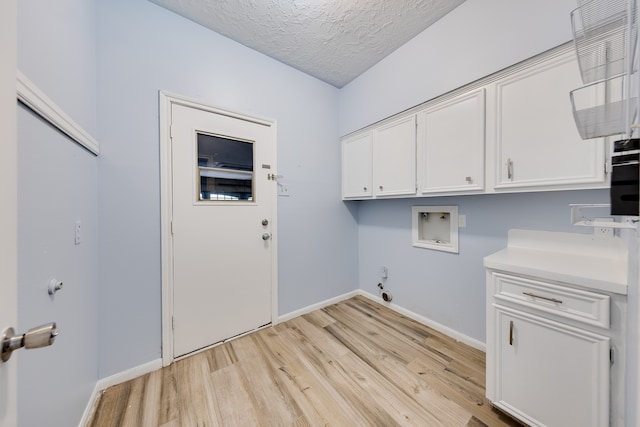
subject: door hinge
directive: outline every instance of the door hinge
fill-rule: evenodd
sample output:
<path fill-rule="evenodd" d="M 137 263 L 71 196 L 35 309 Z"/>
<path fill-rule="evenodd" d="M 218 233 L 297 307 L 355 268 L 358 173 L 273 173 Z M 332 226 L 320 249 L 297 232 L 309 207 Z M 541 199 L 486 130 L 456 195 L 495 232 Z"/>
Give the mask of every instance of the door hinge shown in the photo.
<path fill-rule="evenodd" d="M 612 348 L 610 348 L 610 364 L 614 365 L 614 349 Z"/>
<path fill-rule="evenodd" d="M 172 323 L 171 327 L 173 331 L 175 328 L 175 319 L 173 315 L 172 317 Z"/>
<path fill-rule="evenodd" d="M 174 234 L 173 221 L 170 222 L 170 227 L 171 235 L 173 235 Z"/>
<path fill-rule="evenodd" d="M 170 138 L 173 138 L 174 134 L 173 136 L 173 125 L 170 125 L 169 128 L 169 134 Z"/>

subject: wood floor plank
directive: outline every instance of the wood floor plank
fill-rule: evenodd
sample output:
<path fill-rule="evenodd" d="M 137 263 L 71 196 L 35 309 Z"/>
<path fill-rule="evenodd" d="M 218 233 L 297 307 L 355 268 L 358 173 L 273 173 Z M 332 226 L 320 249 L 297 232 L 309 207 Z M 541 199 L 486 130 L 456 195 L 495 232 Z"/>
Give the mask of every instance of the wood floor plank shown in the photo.
<path fill-rule="evenodd" d="M 179 419 L 179 397 L 177 389 L 176 377 L 175 373 L 178 362 L 164 368 L 159 371 L 162 377 L 162 384 L 160 396 L 160 400 L 158 410 L 158 422 L 160 426 L 169 425 L 172 423 L 177 423 Z"/>
<path fill-rule="evenodd" d="M 257 409 L 263 422 L 269 426 L 276 425 L 280 426 L 295 425 L 298 418 L 304 418 L 304 414 L 299 406 L 286 390 L 281 378 L 277 374 L 276 370 L 270 365 L 259 342 L 254 335 L 246 339 L 233 341 L 229 343 L 240 360 L 237 365 L 243 376 L 244 382 L 249 385 L 248 389 L 257 405 Z"/>
<path fill-rule="evenodd" d="M 238 360 L 231 345 L 220 345 L 210 349 L 210 350 L 203 353 L 207 358 L 210 371 L 214 372 L 219 369 L 224 368 L 232 364 L 236 363 Z"/>
<path fill-rule="evenodd" d="M 374 402 L 376 406 L 393 418 L 395 422 L 402 426 L 444 425 L 443 421 L 425 407 L 420 405 L 413 399 L 407 399 L 405 394 L 391 383 L 380 372 L 368 365 L 363 365 L 361 359 L 354 354 L 350 353 L 341 357 L 338 361 L 344 373 L 352 378 L 355 384 L 360 387 L 361 395 Z M 466 414 L 465 420 L 469 418 L 471 414 Z"/>
<path fill-rule="evenodd" d="M 131 383 L 127 382 L 109 388 L 101 394 L 92 420 L 89 424 L 90 427 L 109 427 L 121 425 L 121 420 L 124 415 L 131 388 Z"/>
<path fill-rule="evenodd" d="M 284 339 L 282 333 L 286 333 L 288 326 L 288 322 L 272 328 L 263 329 L 255 333 L 255 334 L 261 341 L 263 347 L 266 353 L 277 362 L 277 367 L 281 367 L 298 359 L 295 349 L 291 342 Z"/>
<path fill-rule="evenodd" d="M 341 373 L 334 359 L 349 353 L 332 342 L 320 338 L 318 333 L 315 337 L 305 335 L 303 330 L 309 330 L 304 326 L 305 320 L 298 318 L 293 323 L 298 326 L 292 326 L 289 330 L 300 351 L 301 356 L 300 360 L 308 374 L 328 392 L 330 401 L 339 402 L 343 411 L 348 411 L 351 421 L 347 424 L 334 424 L 338 425 L 354 425 L 393 426 L 398 425 L 383 408 L 378 407 L 368 400 L 362 394 L 351 379 Z"/>
<path fill-rule="evenodd" d="M 161 379 L 162 375 L 160 371 L 156 371 L 132 380 L 126 411 L 124 413 L 120 425 L 124 427 L 155 427 L 159 425 L 159 420 L 158 408 L 161 396 Z"/>
<path fill-rule="evenodd" d="M 322 328 L 335 322 L 335 320 L 331 317 L 321 310 L 317 310 L 308 314 L 301 316 L 311 323 L 317 327 Z"/>
<path fill-rule="evenodd" d="M 391 384 L 397 387 L 396 393 L 402 393 L 407 398 L 413 400 L 434 415 L 438 425 L 463 425 L 471 416 L 471 412 L 464 409 L 453 401 L 443 396 L 429 386 L 428 382 L 411 372 L 403 362 L 391 357 L 384 349 L 379 347 L 375 340 L 370 340 L 365 336 L 352 329 L 346 327 L 339 322 L 326 328 L 330 333 L 352 350 L 353 354 L 372 367 Z M 444 370 L 444 366 L 438 365 L 434 368 Z"/>
<path fill-rule="evenodd" d="M 213 382 L 216 386 L 213 388 L 213 392 L 219 404 L 218 408 L 220 419 L 220 424 L 224 426 L 267 426 L 270 424 L 263 424 L 262 418 L 256 409 L 255 401 L 247 388 L 247 383 L 242 376 L 238 368 L 238 364 L 234 364 L 218 370 L 210 374 Z"/>
<path fill-rule="evenodd" d="M 210 372 L 207 356 L 202 352 L 176 362 L 175 372 L 177 388 L 179 419 L 180 425 L 197 427 L 222 426 L 217 410 L 218 404 L 212 391 L 211 381 L 210 376 L 215 374 Z"/>
<path fill-rule="evenodd" d="M 150 426 L 157 427 L 333 426 L 511 427 L 521 425 L 491 406 L 484 396 L 485 358 L 483 353 L 366 298 L 358 296 L 222 344 L 174 363 L 161 370 L 107 389 L 100 396 L 88 427 Z"/>
<path fill-rule="evenodd" d="M 424 345 L 421 340 L 409 337 L 403 333 L 397 333 L 397 329 L 390 327 L 384 322 L 380 322 L 377 318 L 364 315 L 360 312 L 352 309 L 347 304 L 331 306 L 325 309 L 330 315 L 351 329 L 360 331 L 367 334 L 381 346 L 389 349 L 390 356 L 394 357 L 406 363 L 408 363 L 417 357 L 422 357 L 431 359 L 445 366 L 452 360 L 450 357 L 431 347 Z"/>
<path fill-rule="evenodd" d="M 463 381 L 458 377 L 449 373 L 437 370 L 435 371 L 425 367 L 420 360 L 415 359 L 407 367 L 418 375 L 422 376 L 436 389 L 445 396 L 471 412 L 480 420 L 493 427 L 512 426 L 517 426 L 521 425 L 492 407 L 488 401 L 484 396 L 484 390 L 478 388 L 473 385 Z"/>
<path fill-rule="evenodd" d="M 127 401 L 127 408 L 120 424 L 123 427 L 127 427 L 142 426 L 142 408 L 143 400 L 146 394 L 145 386 L 146 384 L 146 380 L 149 376 L 148 374 L 135 379 L 131 383 L 131 390 L 129 394 L 129 398 Z"/>
<path fill-rule="evenodd" d="M 303 375 L 297 374 L 304 369 L 298 368 L 299 364 L 297 359 L 290 359 L 288 364 L 282 364 L 282 359 L 279 353 L 272 351 L 271 346 L 275 341 L 265 341 L 267 335 L 262 333 L 257 333 L 256 338 L 265 349 L 264 354 L 268 362 L 274 370 L 276 376 L 276 380 L 298 405 L 304 416 L 297 419 L 295 425 L 305 425 L 318 426 L 331 425 L 328 419 L 322 415 L 324 408 L 315 402 L 321 402 L 324 400 L 322 387 L 306 380 Z M 273 334 L 267 336 L 273 338 Z M 332 411 L 328 413 L 334 413 L 337 411 Z"/>

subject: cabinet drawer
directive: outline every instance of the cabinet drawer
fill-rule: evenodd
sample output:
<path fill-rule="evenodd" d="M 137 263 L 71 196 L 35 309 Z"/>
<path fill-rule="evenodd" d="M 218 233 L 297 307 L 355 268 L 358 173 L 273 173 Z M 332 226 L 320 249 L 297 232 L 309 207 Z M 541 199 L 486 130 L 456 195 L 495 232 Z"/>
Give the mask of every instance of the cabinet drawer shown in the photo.
<path fill-rule="evenodd" d="M 494 297 L 496 301 L 506 301 L 558 316 L 609 329 L 610 325 L 610 297 L 606 295 L 562 286 L 536 280 L 521 278 L 495 272 L 492 272 L 494 287 Z"/>

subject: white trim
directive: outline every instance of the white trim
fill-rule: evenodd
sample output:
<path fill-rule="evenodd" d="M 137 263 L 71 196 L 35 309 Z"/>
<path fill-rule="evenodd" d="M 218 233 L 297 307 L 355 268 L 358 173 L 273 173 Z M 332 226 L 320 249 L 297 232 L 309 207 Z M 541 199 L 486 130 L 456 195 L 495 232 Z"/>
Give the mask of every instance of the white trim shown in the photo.
<path fill-rule="evenodd" d="M 434 321 L 419 314 L 413 312 L 393 303 L 387 303 L 381 298 L 361 289 L 357 289 L 346 293 L 305 307 L 283 315 L 278 317 L 278 324 L 294 318 L 343 301 L 358 295 L 363 296 L 375 302 L 385 306 L 397 312 L 422 324 L 438 331 L 456 340 L 486 353 L 486 344 Z"/>
<path fill-rule="evenodd" d="M 155 371 L 162 368 L 162 359 L 155 359 L 151 361 L 120 372 L 105 378 L 101 378 L 96 384 L 96 388 L 101 391 L 113 386 L 117 385 Z"/>
<path fill-rule="evenodd" d="M 184 106 L 267 126 L 271 129 L 272 133 L 273 160 L 271 164 L 273 173 L 277 175 L 277 125 L 275 121 L 259 117 L 253 116 L 208 105 L 196 100 L 169 93 L 161 90 L 159 94 L 161 190 L 161 249 L 162 271 L 162 365 L 168 367 L 174 360 L 172 320 L 173 314 L 173 250 L 171 232 L 172 209 L 171 128 L 171 118 L 172 104 Z M 273 247 L 272 260 L 271 324 L 278 318 L 278 264 L 277 203 L 277 192 L 273 191 L 271 228 Z"/>
<path fill-rule="evenodd" d="M 172 98 L 160 90 L 159 97 L 160 142 L 161 192 L 161 261 L 162 299 L 162 366 L 167 366 L 173 362 L 173 335 L 172 330 L 173 298 L 173 256 L 171 234 L 172 191 L 171 180 L 172 172 L 171 157 L 170 131 Z"/>
<path fill-rule="evenodd" d="M 282 315 L 278 317 L 278 323 L 282 323 L 292 319 L 326 307 L 330 305 L 335 304 L 353 297 L 360 294 L 360 290 L 354 290 L 347 293 L 322 301 L 302 308 L 286 314 Z"/>
<path fill-rule="evenodd" d="M 366 291 L 360 289 L 359 294 L 385 306 L 403 315 L 440 332 L 456 340 L 486 353 L 486 344 L 450 328 L 419 314 L 415 313 L 396 304 L 384 302 L 381 298 L 374 295 Z"/>
<path fill-rule="evenodd" d="M 23 74 L 17 70 L 17 99 L 28 107 L 53 126 L 55 127 L 74 141 L 84 147 L 95 155 L 99 155 L 99 143 L 87 132 L 78 124 L 74 121 L 57 105 L 48 97 L 32 82 Z"/>
<path fill-rule="evenodd" d="M 162 359 L 156 359 L 146 363 L 98 380 L 91 395 L 79 424 L 79 427 L 85 427 L 96 409 L 96 404 L 100 393 L 108 388 L 125 382 L 155 371 L 162 368 Z"/>
<path fill-rule="evenodd" d="M 96 409 L 96 405 L 99 395 L 102 390 L 100 390 L 97 383 L 96 383 L 83 414 L 83 415 L 79 423 L 79 427 L 83 427 L 87 426 L 90 420 Z"/>
<path fill-rule="evenodd" d="M 486 344 L 418 314 L 392 303 L 386 303 L 381 298 L 361 289 L 357 289 L 343 294 L 302 308 L 277 317 L 277 323 L 282 323 L 292 319 L 349 299 L 359 295 L 381 304 L 405 316 L 434 329 L 458 341 L 482 351 L 486 353 Z M 112 386 L 117 385 L 162 368 L 165 364 L 164 359 L 156 359 L 147 363 L 99 380 L 96 385 L 78 427 L 85 427 L 95 409 L 95 405 L 100 392 Z M 218 343 L 201 350 L 207 350 L 223 343 Z M 242 334 L 227 341 L 246 335 L 256 331 L 251 331 L 246 334 Z M 187 357 L 199 352 L 188 354 Z"/>

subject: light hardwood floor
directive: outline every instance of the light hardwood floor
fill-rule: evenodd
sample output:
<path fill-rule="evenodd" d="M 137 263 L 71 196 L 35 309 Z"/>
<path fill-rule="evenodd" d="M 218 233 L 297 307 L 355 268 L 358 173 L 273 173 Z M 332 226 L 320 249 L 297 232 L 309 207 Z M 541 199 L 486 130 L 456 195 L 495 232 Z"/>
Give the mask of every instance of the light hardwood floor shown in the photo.
<path fill-rule="evenodd" d="M 101 395 L 89 426 L 151 426 L 156 427 L 253 426 L 520 426 L 515 421 L 492 408 L 484 396 L 485 372 L 485 353 L 454 340 L 363 297 L 354 298 L 231 341 L 179 361 L 163 369 L 108 389 Z"/>

